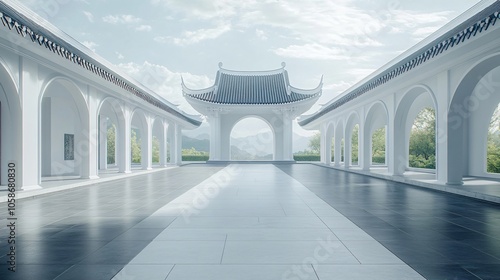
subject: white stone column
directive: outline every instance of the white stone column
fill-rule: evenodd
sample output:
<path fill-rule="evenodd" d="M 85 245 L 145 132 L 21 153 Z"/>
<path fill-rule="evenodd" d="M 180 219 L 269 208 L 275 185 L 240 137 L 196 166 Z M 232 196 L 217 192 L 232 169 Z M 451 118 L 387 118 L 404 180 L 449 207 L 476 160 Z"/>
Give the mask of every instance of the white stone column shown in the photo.
<path fill-rule="evenodd" d="M 370 151 L 371 141 L 371 135 L 369 130 L 369 126 L 366 125 L 364 116 L 362 113 L 362 120 L 360 120 L 359 135 L 360 142 L 358 154 L 358 159 L 361 169 L 367 171 L 370 169 L 371 161 Z"/>
<path fill-rule="evenodd" d="M 99 149 L 99 170 L 107 170 L 107 131 L 108 119 L 107 117 L 103 115 L 99 115 L 99 145 L 98 143 Z"/>
<path fill-rule="evenodd" d="M 152 120 L 150 116 L 146 115 L 145 118 L 145 127 L 143 127 L 144 131 L 141 131 L 142 135 L 141 136 L 141 161 L 142 169 L 147 170 L 151 170 L 152 168 Z"/>
<path fill-rule="evenodd" d="M 166 167 L 167 165 L 167 133 L 168 127 L 167 123 L 163 120 L 161 124 L 162 131 L 161 132 L 161 139 L 159 139 L 160 143 L 160 166 L 162 167 Z"/>
<path fill-rule="evenodd" d="M 454 185 L 463 185 L 463 172 L 462 163 L 460 159 L 463 147 L 463 135 L 462 131 L 453 129 L 457 123 L 453 122 L 449 122 L 448 115 L 450 114 L 449 109 L 449 105 L 451 93 L 449 70 L 438 74 L 438 88 L 435 95 L 437 100 L 436 117 L 436 167 L 437 179 L 439 183 Z M 454 119 L 465 121 L 458 113 Z"/>
<path fill-rule="evenodd" d="M 40 143 L 39 126 L 38 128 L 39 120 L 39 98 L 40 90 L 38 76 L 38 64 L 26 58 L 21 57 L 19 73 L 20 77 L 20 88 L 21 104 L 22 140 L 21 138 L 22 151 L 21 162 L 17 162 L 17 170 L 19 181 L 19 186 L 22 186 L 22 190 L 28 190 L 41 189 L 40 185 L 41 181 Z"/>
<path fill-rule="evenodd" d="M 117 132 L 117 137 L 116 146 L 118 157 L 118 161 L 117 161 L 120 174 L 121 173 L 130 173 L 131 171 L 131 111 L 129 107 L 124 105 L 123 112 L 123 118 L 124 116 L 123 124 Z"/>
<path fill-rule="evenodd" d="M 328 123 L 325 123 L 321 125 L 320 132 L 320 162 L 325 164 L 329 164 L 330 160 L 329 159 L 330 157 L 326 154 L 329 150 L 327 143 L 328 135 Z"/>
<path fill-rule="evenodd" d="M 344 167 L 345 169 L 349 169 L 351 164 L 351 154 L 352 130 L 351 128 L 346 126 L 345 129 L 344 136 L 345 134 L 344 140 Z"/>
<path fill-rule="evenodd" d="M 182 130 L 180 125 L 179 124 L 175 124 L 174 135 L 174 142 L 173 140 L 174 148 L 172 152 L 171 151 L 171 156 L 174 155 L 174 160 L 173 162 L 177 165 L 181 165 L 182 163 Z"/>
<path fill-rule="evenodd" d="M 342 135 L 339 133 L 335 133 L 334 138 L 334 166 L 338 167 L 340 166 L 341 158 L 341 145 Z"/>
<path fill-rule="evenodd" d="M 98 146 L 97 144 L 99 140 L 98 135 L 98 108 L 99 100 L 94 91 L 90 88 L 88 88 L 88 110 L 89 116 L 88 121 L 88 127 L 85 127 L 83 131 L 83 137 L 82 139 L 88 143 L 87 147 L 87 151 L 82 151 L 82 178 L 95 179 L 99 178 L 98 175 Z"/>
<path fill-rule="evenodd" d="M 396 150 L 395 137 L 396 133 L 400 134 L 404 134 L 404 131 L 395 131 L 395 94 L 390 96 L 392 97 L 387 99 L 386 104 L 388 112 L 388 122 L 386 128 L 386 165 L 388 166 L 388 170 L 389 174 L 397 176 L 402 175 L 405 171 L 406 167 L 406 163 L 402 162 L 401 158 L 402 156 L 402 150 Z M 403 146 L 405 145 L 403 142 Z"/>

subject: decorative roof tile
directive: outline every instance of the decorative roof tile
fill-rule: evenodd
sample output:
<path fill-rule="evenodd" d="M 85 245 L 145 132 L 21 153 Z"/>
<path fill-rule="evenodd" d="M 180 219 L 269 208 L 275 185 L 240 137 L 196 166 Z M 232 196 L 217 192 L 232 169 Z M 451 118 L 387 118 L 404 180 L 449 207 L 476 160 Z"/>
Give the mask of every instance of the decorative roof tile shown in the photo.
<path fill-rule="evenodd" d="M 201 90 L 194 90 L 188 89 L 183 83 L 183 91 L 184 95 L 190 98 L 214 104 L 251 105 L 265 105 L 288 104 L 298 102 L 317 97 L 321 94 L 321 83 L 316 89 L 310 90 L 302 90 L 291 87 L 288 82 L 287 72 L 283 68 L 273 71 L 251 72 L 239 72 L 222 69 L 218 71 L 214 86 Z"/>

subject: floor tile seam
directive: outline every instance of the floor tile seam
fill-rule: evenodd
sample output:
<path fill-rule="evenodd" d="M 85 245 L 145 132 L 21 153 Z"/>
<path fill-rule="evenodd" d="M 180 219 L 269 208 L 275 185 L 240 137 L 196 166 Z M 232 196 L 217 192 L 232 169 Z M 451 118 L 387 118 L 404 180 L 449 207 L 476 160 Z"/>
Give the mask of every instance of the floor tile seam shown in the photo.
<path fill-rule="evenodd" d="M 318 280 L 320 280 L 319 276 L 316 270 L 315 265 L 313 265 L 312 263 L 310 264 L 317 279 Z"/>
<path fill-rule="evenodd" d="M 285 174 L 290 177 L 312 193 L 319 199 L 326 203 L 333 209 L 336 211 L 345 218 L 346 218 L 352 222 L 357 228 L 361 230 L 372 238 L 376 242 L 382 246 L 391 253 L 394 257 L 398 258 L 401 262 L 407 265 L 399 256 L 395 254 L 385 246 L 359 226 L 353 221 L 348 217 L 340 212 L 327 202 L 320 198 L 317 194 L 312 191 L 299 181 L 292 176 L 277 167 L 275 167 Z M 317 213 L 304 201 L 303 201 L 309 208 L 312 212 L 316 214 L 316 215 L 323 223 L 342 244 L 359 263 L 362 264 L 361 262 L 358 258 L 346 245 L 333 231 Z M 299 197 L 302 199 L 300 195 Z"/>
<path fill-rule="evenodd" d="M 448 222 L 452 224 L 468 230 L 473 232 L 489 237 L 487 238 L 491 238 L 496 239 L 500 241 L 500 239 L 495 236 L 490 235 L 476 230 L 475 229 L 464 226 L 450 221 L 451 222 Z M 441 219 L 445 221 L 447 220 L 440 218 L 439 218 L 437 219 Z M 486 223 L 483 224 L 487 225 Z"/>
<path fill-rule="evenodd" d="M 312 192 L 319 198 L 329 205 L 343 216 L 348 219 L 353 223 L 360 229 L 362 230 L 385 248 L 401 261 L 402 263 L 408 265 L 406 266 L 410 266 L 410 264 L 405 262 L 400 256 L 386 246 L 383 241 L 376 238 L 367 233 L 363 228 L 358 225 L 353 221 L 346 215 L 345 215 L 329 203 L 320 197 L 313 191 L 304 184 L 303 184 L 298 180 L 284 171 L 282 169 L 282 171 L 296 180 L 300 183 L 310 191 Z M 349 248 L 345 245 L 343 241 L 339 239 L 339 240 L 349 251 L 356 259 L 360 264 L 361 264 L 360 260 L 353 254 Z M 439 254 L 436 250 L 436 253 L 447 259 L 449 259 L 448 258 L 441 254 Z M 404 233 L 408 234 L 407 232 L 403 231 Z M 419 273 L 418 271 L 414 269 L 417 273 Z M 331 231 L 332 231 L 332 229 L 328 227 Z M 320 216 L 320 219 L 324 222 L 321 218 Z M 333 234 L 336 236 L 334 232 Z"/>
<path fill-rule="evenodd" d="M 322 222 L 342 244 L 356 260 L 359 264 L 361 264 L 360 260 L 356 257 L 350 249 L 345 245 L 343 241 L 338 238 L 338 237 L 318 214 L 311 208 L 309 204 L 304 201 L 301 196 L 298 197 L 307 205 L 309 209 L 315 213 L 316 215 Z M 312 193 L 319 199 L 326 203 L 335 210 L 339 211 L 333 207 L 325 201 L 319 197 L 313 192 L 310 190 L 303 184 L 299 181 L 287 173 L 277 167 L 275 167 L 285 174 L 290 177 Z M 346 216 L 339 212 L 340 214 L 346 218 L 348 218 Z M 297 195 L 296 191 L 294 191 Z"/>
<path fill-rule="evenodd" d="M 226 236 L 224 242 L 223 248 L 220 260 L 221 265 L 224 257 L 225 249 L 226 247 L 228 234 L 226 234 Z"/>
<path fill-rule="evenodd" d="M 167 280 L 170 275 L 176 266 L 176 264 L 172 264 L 172 266 L 164 279 L 165 280 Z M 125 267 L 121 269 L 123 269 L 127 266 L 123 266 Z M 118 278 L 117 280 L 119 280 Z"/>
<path fill-rule="evenodd" d="M 59 277 L 63 275 L 74 267 L 75 267 L 76 264 L 73 264 L 71 265 L 65 270 L 56 276 L 53 280 L 57 280 Z"/>

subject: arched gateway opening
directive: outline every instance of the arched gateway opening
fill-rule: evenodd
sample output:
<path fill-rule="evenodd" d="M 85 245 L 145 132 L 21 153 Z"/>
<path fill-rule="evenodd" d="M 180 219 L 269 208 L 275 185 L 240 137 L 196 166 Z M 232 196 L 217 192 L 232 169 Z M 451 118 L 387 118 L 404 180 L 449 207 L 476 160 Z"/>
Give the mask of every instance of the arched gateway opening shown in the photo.
<path fill-rule="evenodd" d="M 237 122 L 234 126 L 230 134 L 231 160 L 273 160 L 275 147 L 274 134 L 271 128 L 271 126 L 261 119 L 256 117 L 248 117 Z"/>
<path fill-rule="evenodd" d="M 273 161 L 293 161 L 292 142 L 292 122 L 295 118 L 309 109 L 318 99 L 321 95 L 322 89 L 322 81 L 315 89 L 307 90 L 295 88 L 290 85 L 287 72 L 284 68 L 285 62 L 280 69 L 265 71 L 234 71 L 221 68 L 223 63 L 219 63 L 219 69 L 216 76 L 215 84 L 211 87 L 199 90 L 188 89 L 182 82 L 183 94 L 187 100 L 197 111 L 206 116 L 210 127 L 210 161 L 226 161 L 233 160 L 231 149 L 231 133 L 236 123 L 245 118 L 253 116 L 265 121 L 273 132 Z M 251 134 L 258 135 L 259 131 L 251 130 Z"/>

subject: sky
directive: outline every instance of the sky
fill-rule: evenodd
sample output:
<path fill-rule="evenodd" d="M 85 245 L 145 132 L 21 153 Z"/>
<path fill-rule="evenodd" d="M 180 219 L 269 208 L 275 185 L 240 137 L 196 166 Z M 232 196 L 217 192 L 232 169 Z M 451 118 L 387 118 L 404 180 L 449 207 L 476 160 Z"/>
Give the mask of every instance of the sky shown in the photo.
<path fill-rule="evenodd" d="M 306 114 L 313 113 L 333 98 L 477 3 L 476 0 L 297 0 L 84 0 L 23 0 L 22 3 L 83 44 L 186 112 L 192 114 L 198 114 L 183 98 L 181 88 L 181 75 L 188 87 L 196 90 L 213 85 L 219 62 L 223 63 L 224 68 L 234 70 L 265 70 L 278 69 L 284 61 L 292 86 L 305 89 L 316 88 L 323 74 L 323 93 L 320 99 Z M 263 129 L 262 125 L 247 120 L 247 130 L 239 132 L 241 136 Z M 294 132 L 304 135 L 311 135 L 294 123 Z"/>

